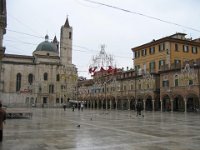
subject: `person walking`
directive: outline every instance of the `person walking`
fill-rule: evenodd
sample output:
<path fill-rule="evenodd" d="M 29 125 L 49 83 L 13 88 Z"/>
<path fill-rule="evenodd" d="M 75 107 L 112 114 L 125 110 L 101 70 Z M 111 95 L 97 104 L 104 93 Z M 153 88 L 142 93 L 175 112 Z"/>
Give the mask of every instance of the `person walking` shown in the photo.
<path fill-rule="evenodd" d="M 5 125 L 6 115 L 6 111 L 2 108 L 2 104 L 0 101 L 0 142 L 4 141 L 3 140 L 3 122 Z"/>
<path fill-rule="evenodd" d="M 137 117 L 139 115 L 141 115 L 141 111 L 143 110 L 143 107 L 141 102 L 138 102 L 136 106 L 137 113 Z M 143 117 L 145 116 L 143 115 L 142 115 Z"/>
<path fill-rule="evenodd" d="M 82 101 L 81 103 L 81 111 L 83 111 L 83 110 L 84 105 Z"/>

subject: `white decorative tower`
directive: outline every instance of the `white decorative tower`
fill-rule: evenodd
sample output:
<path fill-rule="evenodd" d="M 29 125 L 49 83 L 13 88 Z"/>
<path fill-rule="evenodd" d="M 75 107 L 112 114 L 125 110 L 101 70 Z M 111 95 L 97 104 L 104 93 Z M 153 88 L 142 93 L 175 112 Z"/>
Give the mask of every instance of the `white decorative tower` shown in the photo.
<path fill-rule="evenodd" d="M 60 53 L 61 63 L 65 66 L 72 64 L 72 34 L 73 36 L 72 31 L 72 27 L 70 27 L 68 20 L 68 19 L 67 17 L 65 24 L 61 27 L 60 42 Z"/>

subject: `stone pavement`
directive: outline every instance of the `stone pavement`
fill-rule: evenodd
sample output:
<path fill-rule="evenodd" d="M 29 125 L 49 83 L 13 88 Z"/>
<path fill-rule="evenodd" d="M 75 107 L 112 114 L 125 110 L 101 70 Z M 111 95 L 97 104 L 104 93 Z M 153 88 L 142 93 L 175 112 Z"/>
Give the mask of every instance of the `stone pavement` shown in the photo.
<path fill-rule="evenodd" d="M 33 115 L 32 119 L 8 119 L 4 127 L 4 140 L 0 145 L 0 150 L 79 150 L 196 150 L 200 149 L 200 114 L 194 113 L 148 112 L 144 113 L 144 118 L 140 116 L 136 118 L 136 112 L 132 111 L 122 111 L 84 110 L 83 112 L 76 110 L 73 113 L 71 109 L 63 110 L 64 109 L 31 108 Z"/>

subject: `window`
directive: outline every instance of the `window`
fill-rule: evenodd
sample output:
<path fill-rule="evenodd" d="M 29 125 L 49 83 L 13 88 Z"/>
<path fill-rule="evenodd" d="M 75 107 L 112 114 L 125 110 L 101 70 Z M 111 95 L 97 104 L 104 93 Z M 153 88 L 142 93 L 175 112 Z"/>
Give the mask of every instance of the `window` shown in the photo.
<path fill-rule="evenodd" d="M 149 66 L 150 70 L 150 72 L 153 72 L 155 69 L 155 62 L 153 61 L 152 63 L 151 61 L 149 65 L 151 66 Z"/>
<path fill-rule="evenodd" d="M 193 85 L 193 80 L 190 79 L 189 81 L 189 85 Z"/>
<path fill-rule="evenodd" d="M 175 44 L 175 51 L 178 51 L 178 44 Z"/>
<path fill-rule="evenodd" d="M 132 91 L 134 87 L 131 83 L 131 89 Z"/>
<path fill-rule="evenodd" d="M 28 104 L 29 104 L 29 97 L 26 97 L 25 103 Z"/>
<path fill-rule="evenodd" d="M 54 86 L 55 85 L 51 84 L 49 86 L 49 93 L 54 93 Z"/>
<path fill-rule="evenodd" d="M 28 81 L 31 86 L 33 82 L 33 74 L 29 74 L 28 77 Z"/>
<path fill-rule="evenodd" d="M 175 75 L 175 78 L 174 83 L 175 87 L 179 86 L 179 84 L 178 75 Z"/>
<path fill-rule="evenodd" d="M 59 103 L 59 98 L 56 98 L 56 103 Z"/>
<path fill-rule="evenodd" d="M 136 72 L 137 71 L 140 69 L 140 65 L 136 65 L 135 68 Z"/>
<path fill-rule="evenodd" d="M 140 56 L 140 51 L 136 51 L 135 54 L 135 58 L 139 58 Z"/>
<path fill-rule="evenodd" d="M 69 32 L 69 39 L 72 39 L 72 32 Z"/>
<path fill-rule="evenodd" d="M 20 91 L 21 85 L 21 74 L 19 72 L 16 77 L 16 91 Z"/>
<path fill-rule="evenodd" d="M 183 52 L 189 52 L 189 46 L 187 45 L 183 45 Z"/>
<path fill-rule="evenodd" d="M 137 52 L 135 52 L 135 58 L 137 58 Z"/>
<path fill-rule="evenodd" d="M 181 60 L 177 59 L 175 59 L 174 62 L 175 68 L 182 66 L 181 65 Z"/>
<path fill-rule="evenodd" d="M 149 52 L 150 54 L 154 54 L 155 52 L 155 47 L 150 47 Z"/>
<path fill-rule="evenodd" d="M 146 56 L 146 49 L 143 49 L 142 52 L 142 56 Z"/>
<path fill-rule="evenodd" d="M 167 80 L 163 80 L 162 85 L 164 87 L 169 87 L 169 81 Z"/>
<path fill-rule="evenodd" d="M 180 60 L 176 59 L 174 61 L 175 66 L 176 64 L 180 64 L 182 62 Z"/>
<path fill-rule="evenodd" d="M 46 73 L 44 73 L 44 79 L 45 81 L 48 80 L 48 74 Z"/>
<path fill-rule="evenodd" d="M 161 43 L 160 45 L 159 43 L 159 51 L 164 51 L 165 49 L 165 43 Z"/>
<path fill-rule="evenodd" d="M 159 69 L 162 67 L 160 66 L 164 66 L 165 65 L 165 61 L 164 60 L 160 60 L 159 63 Z"/>
<path fill-rule="evenodd" d="M 192 53 L 197 54 L 197 47 L 194 47 L 193 45 L 192 49 Z"/>
<path fill-rule="evenodd" d="M 47 97 L 43 97 L 43 104 L 47 104 Z"/>
<path fill-rule="evenodd" d="M 57 74 L 56 79 L 56 81 L 60 81 L 60 76 L 61 75 Z"/>

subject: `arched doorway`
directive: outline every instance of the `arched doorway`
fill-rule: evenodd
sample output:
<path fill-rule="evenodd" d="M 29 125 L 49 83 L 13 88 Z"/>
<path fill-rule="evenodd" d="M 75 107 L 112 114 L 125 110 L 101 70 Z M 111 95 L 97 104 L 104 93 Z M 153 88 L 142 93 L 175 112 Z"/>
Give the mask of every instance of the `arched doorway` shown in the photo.
<path fill-rule="evenodd" d="M 106 100 L 104 98 L 103 103 L 103 109 L 106 109 Z"/>
<path fill-rule="evenodd" d="M 99 98 L 99 109 L 103 108 L 102 107 L 102 102 Z"/>
<path fill-rule="evenodd" d="M 94 108 L 97 109 L 97 100 L 95 100 L 94 105 L 95 105 Z"/>
<path fill-rule="evenodd" d="M 173 111 L 185 111 L 185 105 L 183 97 L 181 95 L 177 95 L 177 97 L 176 95 L 173 101 Z"/>
<path fill-rule="evenodd" d="M 111 105 L 112 109 L 116 109 L 116 103 L 115 99 L 110 100 L 113 102 L 111 102 L 112 106 Z"/>
<path fill-rule="evenodd" d="M 107 98 L 107 109 L 110 109 L 111 105 L 110 107 L 110 99 Z"/>
<path fill-rule="evenodd" d="M 129 100 L 125 99 L 123 101 L 123 110 L 128 110 L 129 109 L 128 106 L 129 106 L 128 101 Z"/>
<path fill-rule="evenodd" d="M 188 112 L 192 112 L 196 111 L 197 108 L 199 108 L 199 103 L 198 96 L 194 94 L 189 94 L 187 97 L 187 110 Z"/>
<path fill-rule="evenodd" d="M 120 99 L 118 99 L 117 109 L 120 110 L 122 109 L 122 100 Z"/>
<path fill-rule="evenodd" d="M 135 110 L 135 99 L 132 98 L 130 101 L 130 110 Z"/>
<path fill-rule="evenodd" d="M 163 111 L 171 111 L 171 106 L 170 97 L 167 95 L 166 94 L 163 98 L 162 103 Z"/>
<path fill-rule="evenodd" d="M 152 111 L 153 109 L 152 101 L 152 97 L 150 96 L 148 96 L 145 103 L 147 104 L 145 104 L 146 106 L 146 111 Z"/>

